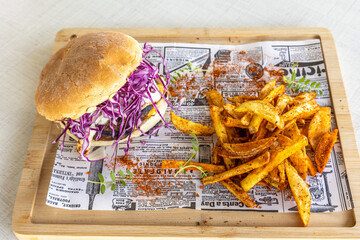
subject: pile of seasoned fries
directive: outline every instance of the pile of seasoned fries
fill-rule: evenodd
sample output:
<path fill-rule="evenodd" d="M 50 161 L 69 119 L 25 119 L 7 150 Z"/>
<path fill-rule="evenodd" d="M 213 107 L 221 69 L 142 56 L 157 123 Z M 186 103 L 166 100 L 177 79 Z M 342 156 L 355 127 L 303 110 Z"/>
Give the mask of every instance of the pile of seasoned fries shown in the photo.
<path fill-rule="evenodd" d="M 216 133 L 219 141 L 213 149 L 211 164 L 191 163 L 197 166 L 201 166 L 205 171 L 215 174 L 202 178 L 203 185 L 219 182 L 224 186 L 249 208 L 258 207 L 247 193 L 255 184 L 261 184 L 269 187 L 273 186 L 279 190 L 290 187 L 298 208 L 303 225 L 307 226 L 310 218 L 311 196 L 305 181 L 308 173 L 312 176 L 323 172 L 337 138 L 337 128 L 330 132 L 331 118 L 331 109 L 327 107 L 319 107 L 315 100 L 316 94 L 312 92 L 303 92 L 294 97 L 286 95 L 284 85 L 276 86 L 276 79 L 267 83 L 262 89 L 257 97 L 244 95 L 226 98 L 231 103 L 225 103 L 221 94 L 214 89 L 206 93 L 209 104 L 210 113 L 214 128 L 180 118 L 176 114 L 171 113 L 172 122 L 176 128 L 183 132 L 198 135 L 209 135 Z M 177 168 L 185 162 L 177 161 L 163 161 L 162 168 Z M 316 167 L 305 151 L 313 151 Z M 310 143 L 311 148 L 305 148 Z"/>

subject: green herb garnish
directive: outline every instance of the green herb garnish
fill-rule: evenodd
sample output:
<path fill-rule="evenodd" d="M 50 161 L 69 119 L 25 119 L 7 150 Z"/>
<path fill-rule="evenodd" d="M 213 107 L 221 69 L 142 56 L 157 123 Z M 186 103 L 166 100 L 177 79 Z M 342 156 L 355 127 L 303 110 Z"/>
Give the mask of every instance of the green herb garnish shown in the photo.
<path fill-rule="evenodd" d="M 191 160 L 195 158 L 198 152 L 199 148 L 199 143 L 197 138 L 195 134 L 191 133 L 193 134 L 189 134 L 194 138 L 194 141 L 191 141 L 192 145 L 192 147 L 194 151 L 184 165 L 180 165 L 179 167 L 179 171 L 173 176 L 175 177 L 181 172 L 186 173 L 186 169 L 189 168 L 195 168 L 201 171 L 202 177 L 206 177 L 208 175 L 205 169 L 204 171 L 203 168 L 199 166 L 191 165 Z"/>
<path fill-rule="evenodd" d="M 193 67 L 195 66 L 190 62 L 188 63 L 187 63 L 186 67 L 178 70 L 172 73 L 171 74 L 171 79 L 170 79 L 172 83 L 173 83 L 177 82 L 180 77 L 181 79 L 181 74 L 185 72 L 191 72 L 201 70 L 201 71 L 205 71 L 207 70 L 203 70 L 197 67 Z"/>
<path fill-rule="evenodd" d="M 88 180 L 89 183 L 101 184 L 100 189 L 101 194 L 104 194 L 106 190 L 106 184 L 111 184 L 111 190 L 114 191 L 116 187 L 116 183 L 121 183 L 124 188 L 126 186 L 125 179 L 131 180 L 133 177 L 133 173 L 132 173 L 128 170 L 126 170 L 126 173 L 130 176 L 126 176 L 124 172 L 121 170 L 119 170 L 119 175 L 120 173 L 121 177 L 120 179 L 117 179 L 115 174 L 112 170 L 110 173 L 110 178 L 111 176 L 112 181 L 105 182 L 104 180 L 104 176 L 100 173 L 98 173 L 99 182 L 93 181 Z"/>
<path fill-rule="evenodd" d="M 305 79 L 305 77 L 300 78 L 297 82 L 296 79 L 296 73 L 295 68 L 297 67 L 298 63 L 295 63 L 292 67 L 292 74 L 290 78 L 286 76 L 283 77 L 284 82 L 288 84 L 287 87 L 288 90 L 294 88 L 294 92 L 296 93 L 303 92 L 308 91 L 306 92 L 311 92 L 313 91 L 320 95 L 324 95 L 323 94 L 322 90 L 318 89 L 321 85 L 322 84 L 315 81 L 312 81 L 308 79 Z"/>

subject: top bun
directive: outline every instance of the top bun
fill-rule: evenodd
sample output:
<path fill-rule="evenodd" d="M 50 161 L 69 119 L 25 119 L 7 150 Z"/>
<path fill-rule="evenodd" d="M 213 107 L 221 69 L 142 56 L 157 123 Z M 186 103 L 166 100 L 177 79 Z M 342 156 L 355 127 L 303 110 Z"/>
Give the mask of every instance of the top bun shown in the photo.
<path fill-rule="evenodd" d="M 49 61 L 44 67 L 40 75 L 35 95 L 35 103 L 40 114 L 51 120 L 61 120 L 65 118 L 77 119 L 81 116 L 106 100 L 113 94 L 117 92 L 126 82 L 127 77 L 137 68 L 142 60 L 142 50 L 138 42 L 130 36 L 117 32 L 100 32 L 87 34 L 73 40 L 54 54 Z"/>

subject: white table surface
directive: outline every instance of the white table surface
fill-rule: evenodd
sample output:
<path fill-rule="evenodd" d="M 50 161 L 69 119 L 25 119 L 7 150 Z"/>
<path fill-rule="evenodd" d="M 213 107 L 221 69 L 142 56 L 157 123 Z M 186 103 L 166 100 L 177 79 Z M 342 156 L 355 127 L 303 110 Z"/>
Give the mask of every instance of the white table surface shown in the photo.
<path fill-rule="evenodd" d="M 0 43 L 0 127 L 1 131 L 0 138 L 0 239 L 16 239 L 12 232 L 11 227 L 12 210 L 36 112 L 34 101 L 34 92 L 38 76 L 43 66 L 50 57 L 52 44 L 56 33 L 62 28 L 77 27 L 325 27 L 331 30 L 335 39 L 346 90 L 356 134 L 358 147 L 360 144 L 360 80 L 358 76 L 360 65 L 360 52 L 359 48 L 360 30 L 360 1 L 353 0 L 343 1 L 331 1 L 327 0 L 319 1 L 310 0 L 296 1 L 285 0 L 277 1 L 254 1 L 249 0 L 237 1 L 182 0 L 152 1 L 148 0 L 114 1 L 54 1 L 8 1 L 2 0 L 0 11 L 0 26 L 1 30 Z"/>

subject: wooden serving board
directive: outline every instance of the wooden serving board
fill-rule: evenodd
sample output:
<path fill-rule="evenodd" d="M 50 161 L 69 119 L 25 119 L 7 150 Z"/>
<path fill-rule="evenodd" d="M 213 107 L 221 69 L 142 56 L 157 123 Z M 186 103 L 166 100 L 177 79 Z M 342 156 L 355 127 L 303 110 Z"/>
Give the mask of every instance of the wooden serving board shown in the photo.
<path fill-rule="evenodd" d="M 199 239 L 220 237 L 221 238 L 309 238 L 320 237 L 328 239 L 333 238 L 355 238 L 360 236 L 360 226 L 357 222 L 360 217 L 360 161 L 347 100 L 337 56 L 334 40 L 330 32 L 322 28 L 220 28 L 214 29 L 202 28 L 182 29 L 178 28 L 164 29 L 113 29 L 105 28 L 94 29 L 74 28 L 60 30 L 55 39 L 53 52 L 64 46 L 73 36 L 98 31 L 118 31 L 131 35 L 140 42 L 174 42 L 228 44 L 241 44 L 259 41 L 278 40 L 291 40 L 320 39 L 322 45 L 333 105 L 351 189 L 355 208 L 349 211 L 332 213 L 312 213 L 310 223 L 306 228 L 302 227 L 297 213 L 275 213 L 253 212 L 219 211 L 201 211 L 186 209 L 180 209 L 153 211 L 86 211 L 64 210 L 50 207 L 45 204 L 46 196 L 50 179 L 57 146 L 50 143 L 58 135 L 58 130 L 53 123 L 37 115 L 23 170 L 13 214 L 12 226 L 14 232 L 19 239 L 129 239 L 140 238 L 157 239 L 161 238 L 183 239 L 181 238 Z M 197 222 L 209 221 L 205 226 L 197 226 Z"/>

